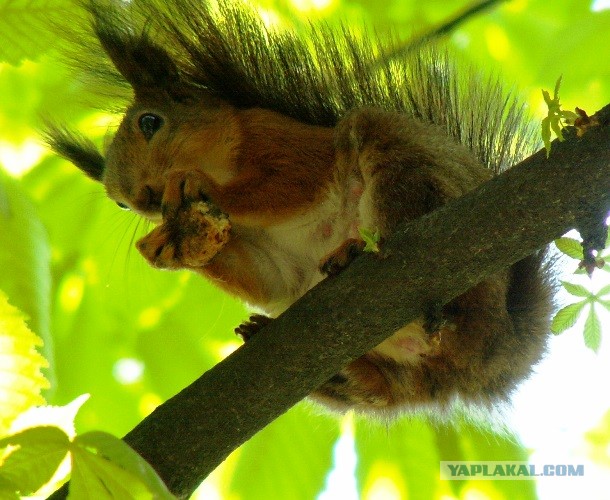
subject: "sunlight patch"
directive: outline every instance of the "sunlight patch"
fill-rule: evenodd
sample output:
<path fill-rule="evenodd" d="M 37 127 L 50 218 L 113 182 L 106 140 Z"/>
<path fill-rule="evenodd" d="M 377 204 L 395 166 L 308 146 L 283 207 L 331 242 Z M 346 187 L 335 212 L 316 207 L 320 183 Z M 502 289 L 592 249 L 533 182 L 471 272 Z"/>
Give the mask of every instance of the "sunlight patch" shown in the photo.
<path fill-rule="evenodd" d="M 358 491 L 355 476 L 355 472 L 357 464 L 357 454 L 355 449 L 354 432 L 353 413 L 349 412 L 343 419 L 341 423 L 341 433 L 339 439 L 336 441 L 333 452 L 333 467 L 328 474 L 326 482 L 326 489 L 318 496 L 317 500 L 331 500 L 339 498 L 343 500 L 354 500 L 358 499 Z"/>
<path fill-rule="evenodd" d="M 391 478 L 381 476 L 376 478 L 368 490 L 364 498 L 367 500 L 401 500 L 402 498 L 400 490 L 395 482 Z"/>
<path fill-rule="evenodd" d="M 271 29 L 276 29 L 281 26 L 282 22 L 278 14 L 271 10 L 265 9 L 259 6 L 256 10 L 266 28 Z"/>
<path fill-rule="evenodd" d="M 510 44 L 505 32 L 502 28 L 496 25 L 490 24 L 490 26 L 486 28 L 485 35 L 488 51 L 493 58 L 499 61 L 506 60 L 510 53 Z"/>
<path fill-rule="evenodd" d="M 160 405 L 163 403 L 162 398 L 158 395 L 154 393 L 146 393 L 141 397 L 139 401 L 138 408 L 139 412 L 142 417 L 146 417 Z"/>
<path fill-rule="evenodd" d="M 227 357 L 240 347 L 243 343 L 239 341 L 235 340 L 224 342 L 219 342 L 215 347 L 215 353 L 219 361 L 224 359 Z"/>
<path fill-rule="evenodd" d="M 610 0 L 594 0 L 594 1 L 591 7 L 591 11 L 596 12 L 602 11 L 605 10 L 610 9 Z"/>
<path fill-rule="evenodd" d="M 97 262 L 92 258 L 88 257 L 82 260 L 82 267 L 85 273 L 87 284 L 91 285 L 95 285 L 99 283 L 100 279 L 99 278 L 99 267 Z"/>
<path fill-rule="evenodd" d="M 143 329 L 148 329 L 153 328 L 159 324 L 161 318 L 162 312 L 160 308 L 156 307 L 150 307 L 145 309 L 139 314 L 138 319 L 138 326 Z"/>
<path fill-rule="evenodd" d="M 481 489 L 478 489 L 476 485 L 471 484 L 466 487 L 463 496 L 463 500 L 489 500 L 495 498 L 502 498 L 494 491 L 493 487 L 489 486 L 492 482 L 487 482 L 483 485 L 481 485 Z M 486 485 L 489 489 L 485 487 Z"/>
<path fill-rule="evenodd" d="M 75 274 L 70 274 L 62 282 L 59 291 L 59 303 L 61 308 L 66 312 L 71 313 L 77 310 L 81 304 L 84 293 L 85 282 L 82 276 Z"/>
<path fill-rule="evenodd" d="M 298 10 L 302 12 L 319 11 L 327 8 L 331 6 L 334 2 L 333 0 L 292 0 L 293 6 Z"/>
<path fill-rule="evenodd" d="M 28 139 L 21 144 L 17 145 L 4 141 L 0 141 L 0 163 L 8 172 L 14 176 L 20 176 L 26 173 L 40 162 L 47 151 L 38 140 Z"/>
<path fill-rule="evenodd" d="M 408 493 L 404 478 L 396 463 L 378 460 L 371 467 L 368 475 L 362 498 L 365 500 L 402 500 L 408 498 Z"/>
<path fill-rule="evenodd" d="M 523 11 L 527 8 L 529 1 L 530 0 L 513 0 L 505 5 L 504 8 L 507 11 L 513 13 L 519 13 Z"/>
<path fill-rule="evenodd" d="M 144 372 L 144 364 L 142 361 L 132 358 L 123 358 L 118 360 L 114 365 L 112 371 L 114 378 L 120 383 L 124 385 L 132 384 L 140 381 Z"/>

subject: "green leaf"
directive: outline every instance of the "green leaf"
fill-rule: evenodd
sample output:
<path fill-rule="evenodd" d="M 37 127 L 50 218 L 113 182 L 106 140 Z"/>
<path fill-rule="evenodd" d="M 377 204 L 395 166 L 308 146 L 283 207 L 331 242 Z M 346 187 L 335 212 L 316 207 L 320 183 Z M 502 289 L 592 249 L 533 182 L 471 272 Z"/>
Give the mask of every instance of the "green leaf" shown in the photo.
<path fill-rule="evenodd" d="M 550 123 L 552 131 L 553 131 L 559 140 L 560 141 L 564 141 L 563 133 L 562 132 L 562 127 L 563 129 L 561 122 L 559 121 L 559 117 L 556 118 L 558 119 L 551 119 Z"/>
<path fill-rule="evenodd" d="M 598 297 L 602 297 L 608 294 L 610 294 L 610 285 L 607 285 L 603 287 L 596 293 L 597 298 Z"/>
<path fill-rule="evenodd" d="M 20 500 L 21 496 L 16 492 L 16 488 L 12 484 L 0 477 L 0 497 L 4 500 Z"/>
<path fill-rule="evenodd" d="M 563 253 L 574 259 L 583 260 L 583 251 L 581 243 L 577 240 L 572 238 L 562 237 L 554 241 L 557 248 Z"/>
<path fill-rule="evenodd" d="M 15 486 L 15 490 L 22 495 L 30 495 L 34 493 L 50 480 L 69 450 L 69 438 L 60 428 L 50 427 L 34 427 L 0 440 L 0 449 L 9 445 L 18 447 L 9 454 L 0 468 L 0 479 Z"/>
<path fill-rule="evenodd" d="M 601 305 L 609 311 L 610 311 L 610 300 L 598 300 L 597 303 Z"/>
<path fill-rule="evenodd" d="M 6 293 L 12 305 L 18 308 L 29 318 L 27 322 L 30 329 L 42 338 L 44 345 L 41 350 L 44 357 L 51 363 L 53 349 L 50 331 L 50 297 L 51 281 L 49 265 L 50 261 L 50 247 L 45 229 L 35 208 L 17 181 L 7 176 L 0 167 L 0 233 L 2 243 L 0 247 L 0 289 Z M 49 370 L 47 376 L 52 384 L 54 374 Z"/>
<path fill-rule="evenodd" d="M 576 296 L 583 297 L 591 297 L 592 293 L 583 286 L 574 284 L 564 281 L 560 282 L 569 294 Z"/>
<path fill-rule="evenodd" d="M 552 130 L 560 141 L 564 141 L 563 132 L 564 127 L 563 118 L 567 117 L 568 121 L 572 121 L 575 116 L 573 112 L 561 110 L 561 106 L 560 102 L 559 93 L 562 77 L 560 76 L 556 82 L 555 86 L 553 99 L 551 99 L 547 91 L 542 90 L 543 97 L 548 109 L 547 115 L 542 121 L 542 137 L 548 158 L 550 153 L 551 145 L 550 139 Z"/>
<path fill-rule="evenodd" d="M 542 88 L 542 92 L 543 98 L 546 104 L 549 108 L 553 105 L 553 101 L 550 96 L 549 92 L 543 89 Z M 548 118 L 544 118 L 547 119 L 548 121 Z"/>
<path fill-rule="evenodd" d="M 541 135 L 546 152 L 547 159 L 549 157 L 551 148 L 551 125 L 549 117 L 545 117 L 541 122 Z"/>
<path fill-rule="evenodd" d="M 583 334 L 584 334 L 585 345 L 597 353 L 601 344 L 601 322 L 593 306 L 591 307 L 587 318 L 585 322 Z"/>
<path fill-rule="evenodd" d="M 123 469 L 106 459 L 79 446 L 71 448 L 72 456 L 72 474 L 69 489 L 68 499 L 75 500 L 153 500 L 153 495 L 136 475 Z"/>
<path fill-rule="evenodd" d="M 577 114 L 571 111 L 567 110 L 564 110 L 560 111 L 559 115 L 562 121 L 568 125 L 573 125 L 578 116 Z"/>
<path fill-rule="evenodd" d="M 359 233 L 361 237 L 365 243 L 364 252 L 378 253 L 380 251 L 379 244 L 381 238 L 378 229 L 374 232 L 367 228 L 359 228 Z"/>
<path fill-rule="evenodd" d="M 46 405 L 31 407 L 19 415 L 11 424 L 11 430 L 15 433 L 31 427 L 50 426 L 58 427 L 71 439 L 75 436 L 76 432 L 74 426 L 75 417 L 84 403 L 89 397 L 88 393 L 80 396 L 73 401 L 65 405 L 61 406 Z"/>
<path fill-rule="evenodd" d="M 562 82 L 563 75 L 560 75 L 556 82 L 554 89 L 554 94 L 553 101 L 557 102 L 559 98 L 559 91 L 561 84 L 561 80 Z"/>
<path fill-rule="evenodd" d="M 588 301 L 584 300 L 579 302 L 573 303 L 560 309 L 553 318 L 551 325 L 551 331 L 556 334 L 561 333 L 574 325 Z"/>
<path fill-rule="evenodd" d="M 38 405 L 44 404 L 45 400 L 40 394 L 41 390 L 49 387 L 49 383 L 40 370 L 48 366 L 47 362 L 35 348 L 42 346 L 42 340 L 27 328 L 23 314 L 16 308 L 9 304 L 6 296 L 0 289 L 0 351 L 2 362 L 0 366 L 0 434 L 6 434 L 15 418 L 29 408 Z"/>
<path fill-rule="evenodd" d="M 56 24 L 71 12 L 69 8 L 69 2 L 60 0 L 5 0 L 0 3 L 0 33 L 2 33 L 2 44 L 0 44 L 0 62 L 4 61 L 16 65 L 24 59 L 35 59 L 57 44 L 57 40 L 60 30 L 58 26 L 56 36 L 53 32 L 52 25 L 49 21 L 51 17 L 55 18 Z"/>
<path fill-rule="evenodd" d="M 147 487 L 148 491 L 154 494 L 155 499 L 171 499 L 175 498 L 169 491 L 152 467 L 138 454 L 128 445 L 120 439 L 108 433 L 97 431 L 93 431 L 77 436 L 74 440 L 73 445 L 88 449 L 93 449 L 97 453 L 121 468 L 137 477 Z"/>

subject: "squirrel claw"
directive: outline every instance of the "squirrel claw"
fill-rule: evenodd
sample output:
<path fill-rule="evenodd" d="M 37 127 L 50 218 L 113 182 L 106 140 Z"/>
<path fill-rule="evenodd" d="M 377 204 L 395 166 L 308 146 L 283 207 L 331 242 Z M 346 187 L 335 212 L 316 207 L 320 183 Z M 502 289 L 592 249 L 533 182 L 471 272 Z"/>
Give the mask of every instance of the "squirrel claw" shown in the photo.
<path fill-rule="evenodd" d="M 183 207 L 194 201 L 210 202 L 210 200 L 206 193 L 210 187 L 210 183 L 209 179 L 204 173 L 197 170 L 174 170 L 167 173 L 166 178 L 166 182 L 161 205 L 163 218 L 170 217 Z"/>
<path fill-rule="evenodd" d="M 319 269 L 324 274 L 331 276 L 337 275 L 343 270 L 357 257 L 363 253 L 366 245 L 362 239 L 350 238 L 345 241 L 334 251 L 322 259 Z"/>
<path fill-rule="evenodd" d="M 172 241 L 170 232 L 166 226 L 163 225 L 156 228 L 151 232 L 136 243 L 136 247 L 140 252 L 153 267 L 165 269 L 171 269 L 181 267 L 176 264 L 176 249 Z"/>
<path fill-rule="evenodd" d="M 258 314 L 250 316 L 249 320 L 243 323 L 235 329 L 235 333 L 245 342 L 249 341 L 258 331 L 271 322 L 273 319 L 269 317 Z"/>

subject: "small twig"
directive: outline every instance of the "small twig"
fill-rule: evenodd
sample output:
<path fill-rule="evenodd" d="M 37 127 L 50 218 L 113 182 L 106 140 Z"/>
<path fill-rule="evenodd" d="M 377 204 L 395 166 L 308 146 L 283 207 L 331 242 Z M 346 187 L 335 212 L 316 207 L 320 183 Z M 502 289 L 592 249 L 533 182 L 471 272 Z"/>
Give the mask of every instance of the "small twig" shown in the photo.
<path fill-rule="evenodd" d="M 407 55 L 432 41 L 450 33 L 472 17 L 480 13 L 493 7 L 497 4 L 508 0 L 483 0 L 472 4 L 466 7 L 447 20 L 433 28 L 419 35 L 413 37 L 394 46 L 391 51 L 382 53 L 375 62 L 373 67 L 377 67 L 385 64 L 393 59 Z"/>
<path fill-rule="evenodd" d="M 593 212 L 590 217 L 580 222 L 577 228 L 582 238 L 583 255 L 584 257 L 579 267 L 585 269 L 590 278 L 596 268 L 601 268 L 605 265 L 603 259 L 598 258 L 598 252 L 604 249 L 608 234 L 609 229 L 606 220 L 608 216 L 607 210 L 603 210 L 599 212 Z"/>

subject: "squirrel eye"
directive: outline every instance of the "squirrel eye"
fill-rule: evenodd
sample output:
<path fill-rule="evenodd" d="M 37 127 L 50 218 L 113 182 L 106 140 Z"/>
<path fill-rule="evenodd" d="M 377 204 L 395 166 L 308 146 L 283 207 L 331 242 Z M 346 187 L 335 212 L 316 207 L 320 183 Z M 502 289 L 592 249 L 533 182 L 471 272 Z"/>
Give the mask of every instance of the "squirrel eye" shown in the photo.
<path fill-rule="evenodd" d="M 130 207 L 125 204 L 124 204 L 120 202 L 116 202 L 117 206 L 122 209 L 125 210 L 130 210 Z"/>
<path fill-rule="evenodd" d="M 164 120 L 159 116 L 151 113 L 147 113 L 140 116 L 138 120 L 138 125 L 144 136 L 147 141 L 149 141 L 159 129 L 163 126 Z"/>

